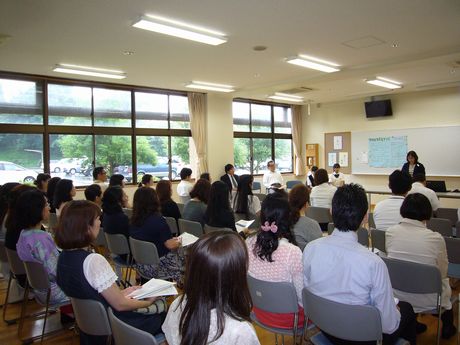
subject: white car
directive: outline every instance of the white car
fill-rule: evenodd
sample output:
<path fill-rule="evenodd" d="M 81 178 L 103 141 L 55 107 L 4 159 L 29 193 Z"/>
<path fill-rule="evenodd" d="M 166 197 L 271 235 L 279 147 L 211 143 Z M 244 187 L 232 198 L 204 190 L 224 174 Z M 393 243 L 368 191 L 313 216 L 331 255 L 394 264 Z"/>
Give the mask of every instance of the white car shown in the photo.
<path fill-rule="evenodd" d="M 0 161 L 0 185 L 10 182 L 30 183 L 34 182 L 35 179 L 38 173 L 34 170 L 28 169 L 14 163 L 5 161 Z"/>

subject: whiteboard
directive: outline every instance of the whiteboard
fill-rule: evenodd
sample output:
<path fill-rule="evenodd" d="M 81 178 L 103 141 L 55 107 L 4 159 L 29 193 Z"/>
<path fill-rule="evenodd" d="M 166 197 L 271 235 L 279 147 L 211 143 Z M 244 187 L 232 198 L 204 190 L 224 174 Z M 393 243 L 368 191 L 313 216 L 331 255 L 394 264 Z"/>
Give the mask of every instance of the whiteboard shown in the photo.
<path fill-rule="evenodd" d="M 419 162 L 425 166 L 427 176 L 460 176 L 460 126 L 449 126 L 445 127 L 437 127 L 415 128 L 372 131 L 352 131 L 352 174 L 387 175 L 397 168 L 401 169 L 406 159 L 402 159 L 399 167 L 372 167 L 369 158 L 371 154 L 369 144 L 369 139 L 407 136 L 407 149 L 415 151 L 419 158 Z"/>

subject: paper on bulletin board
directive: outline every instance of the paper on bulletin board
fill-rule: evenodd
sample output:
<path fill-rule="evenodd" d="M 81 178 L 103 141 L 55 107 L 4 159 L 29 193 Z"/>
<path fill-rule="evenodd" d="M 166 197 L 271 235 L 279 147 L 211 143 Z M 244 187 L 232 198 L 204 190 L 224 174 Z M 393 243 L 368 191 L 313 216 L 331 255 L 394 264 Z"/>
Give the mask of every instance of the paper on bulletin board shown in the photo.
<path fill-rule="evenodd" d="M 348 167 L 348 152 L 339 152 L 339 163 L 341 167 Z"/>
<path fill-rule="evenodd" d="M 343 146 L 343 137 L 341 136 L 334 136 L 333 139 L 334 146 L 334 150 L 342 150 Z"/>
<path fill-rule="evenodd" d="M 337 156 L 335 152 L 329 152 L 328 155 L 328 166 L 331 167 L 336 163 L 337 163 Z"/>

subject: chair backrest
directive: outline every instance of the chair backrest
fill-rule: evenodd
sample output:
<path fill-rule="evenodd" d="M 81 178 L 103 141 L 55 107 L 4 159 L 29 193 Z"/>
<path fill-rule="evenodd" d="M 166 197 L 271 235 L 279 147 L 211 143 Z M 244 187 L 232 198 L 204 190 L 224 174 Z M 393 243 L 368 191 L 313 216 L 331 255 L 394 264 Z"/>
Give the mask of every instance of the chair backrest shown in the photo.
<path fill-rule="evenodd" d="M 255 180 L 252 184 L 252 190 L 255 191 L 253 190 L 258 190 L 259 192 L 263 191 L 261 189 L 261 183 L 256 181 Z"/>
<path fill-rule="evenodd" d="M 376 248 L 382 252 L 386 252 L 386 238 L 385 240 L 386 232 L 383 230 L 375 229 L 371 229 L 371 235 L 372 249 Z"/>
<path fill-rule="evenodd" d="M 10 267 L 11 272 L 16 276 L 21 275 L 25 275 L 26 273 L 25 268 L 23 263 L 19 257 L 16 251 L 14 251 L 8 248 L 5 248 L 6 252 L 7 259 Z"/>
<path fill-rule="evenodd" d="M 328 235 L 331 235 L 335 228 L 335 227 L 334 223 L 330 222 L 329 221 L 327 229 L 328 233 Z"/>
<path fill-rule="evenodd" d="M 369 305 L 351 305 L 335 302 L 315 295 L 304 287 L 302 294 L 305 316 L 313 322 L 317 327 L 331 335 L 338 338 L 351 341 L 380 341 L 382 338 L 382 330 L 380 314 L 377 308 Z"/>
<path fill-rule="evenodd" d="M 460 264 L 460 238 L 446 237 L 444 237 L 446 244 L 448 258 L 448 262 L 454 264 Z"/>
<path fill-rule="evenodd" d="M 369 213 L 368 216 L 368 227 L 371 229 L 376 229 L 376 227 L 374 219 L 373 213 Z"/>
<path fill-rule="evenodd" d="M 123 211 L 130 220 L 131 218 L 133 213 L 133 209 L 131 208 L 123 208 Z"/>
<path fill-rule="evenodd" d="M 169 217 L 165 216 L 166 223 L 167 223 L 171 232 L 172 233 L 178 235 L 179 233 L 177 225 L 176 219 L 172 217 Z"/>
<path fill-rule="evenodd" d="M 107 246 L 109 250 L 112 254 L 119 255 L 130 254 L 130 250 L 127 239 L 124 235 L 120 234 L 109 234 L 105 232 L 104 232 L 107 244 Z"/>
<path fill-rule="evenodd" d="M 366 247 L 369 247 L 369 233 L 367 229 L 362 227 L 361 227 L 357 230 L 358 242 L 361 244 Z"/>
<path fill-rule="evenodd" d="M 35 262 L 30 262 L 24 261 L 23 263 L 27 276 L 28 282 L 31 288 L 35 290 L 47 290 L 50 288 L 50 284 L 48 274 L 45 269 L 43 264 Z"/>
<path fill-rule="evenodd" d="M 157 248 L 155 244 L 150 242 L 135 239 L 130 236 L 129 241 L 132 255 L 136 263 L 144 265 L 150 265 L 154 266 L 159 265 L 160 262 Z"/>
<path fill-rule="evenodd" d="M 436 218 L 438 218 L 449 219 L 451 222 L 451 226 L 455 226 L 455 225 L 459 219 L 458 218 L 458 209 L 456 208 L 438 208 L 436 211 Z"/>
<path fill-rule="evenodd" d="M 257 279 L 248 275 L 247 277 L 250 294 L 254 307 L 270 313 L 294 313 L 298 312 L 298 303 L 295 289 L 292 283 L 286 282 L 270 282 Z"/>
<path fill-rule="evenodd" d="M 185 204 L 183 203 L 177 203 L 177 205 L 182 216 L 183 213 L 184 207 Z"/>
<path fill-rule="evenodd" d="M 72 305 L 75 318 L 79 328 L 85 333 L 89 335 L 100 336 L 107 336 L 112 334 L 111 328 L 109 322 L 106 309 L 100 302 L 94 300 L 86 299 L 70 298 Z"/>
<path fill-rule="evenodd" d="M 254 196 L 258 197 L 261 203 L 264 201 L 267 195 L 262 193 L 253 193 Z"/>
<path fill-rule="evenodd" d="M 329 208 L 317 207 L 311 206 L 307 208 L 306 216 L 315 220 L 319 223 L 327 223 L 332 222 L 332 217 Z"/>
<path fill-rule="evenodd" d="M 427 228 L 433 231 L 440 233 L 442 236 L 451 237 L 453 236 L 453 230 L 451 222 L 449 219 L 439 218 L 431 218 L 427 223 Z"/>
<path fill-rule="evenodd" d="M 103 228 L 101 227 L 98 234 L 96 239 L 94 243 L 94 244 L 98 246 L 101 246 L 108 247 L 106 238 L 104 234 Z"/>
<path fill-rule="evenodd" d="M 199 237 L 203 235 L 203 229 L 201 223 L 187 220 L 183 219 L 179 219 L 179 229 L 181 234 L 185 232 L 187 232 L 195 236 Z"/>
<path fill-rule="evenodd" d="M 158 345 L 158 343 L 153 335 L 127 324 L 116 317 L 113 312 L 111 308 L 108 308 L 108 316 L 112 330 L 113 334 L 114 341 L 116 345 L 148 344 L 154 345 Z"/>
<path fill-rule="evenodd" d="M 205 234 L 209 233 L 209 232 L 225 230 L 226 231 L 233 231 L 232 229 L 224 227 L 217 227 L 211 226 L 207 224 L 206 223 L 203 229 Z"/>
<path fill-rule="evenodd" d="M 436 293 L 440 295 L 442 290 L 441 275 L 438 267 L 419 263 L 396 259 L 381 257 L 387 266 L 392 286 L 395 289 L 405 292 L 417 294 L 421 294 Z"/>
<path fill-rule="evenodd" d="M 288 189 L 292 189 L 295 185 L 300 184 L 302 184 L 302 181 L 296 180 L 291 180 L 286 182 L 286 188 Z"/>

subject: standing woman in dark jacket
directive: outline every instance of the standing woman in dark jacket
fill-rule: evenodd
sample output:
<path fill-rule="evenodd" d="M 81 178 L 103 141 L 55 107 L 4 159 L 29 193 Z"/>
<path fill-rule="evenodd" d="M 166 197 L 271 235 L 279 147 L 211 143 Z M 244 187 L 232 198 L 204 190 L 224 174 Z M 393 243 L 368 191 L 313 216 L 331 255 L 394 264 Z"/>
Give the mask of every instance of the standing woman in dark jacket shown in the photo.
<path fill-rule="evenodd" d="M 414 175 L 421 174 L 426 175 L 425 171 L 425 167 L 420 163 L 418 161 L 418 156 L 415 151 L 409 151 L 407 154 L 406 158 L 407 162 L 405 163 L 404 164 L 401 170 L 404 172 L 408 173 L 412 178 Z"/>
<path fill-rule="evenodd" d="M 228 187 L 226 183 L 221 181 L 215 181 L 211 186 L 210 195 L 208 204 L 205 215 L 205 223 L 210 226 L 224 228 L 228 228 L 236 231 L 235 223 L 235 219 L 231 208 L 228 196 L 229 192 Z"/>

